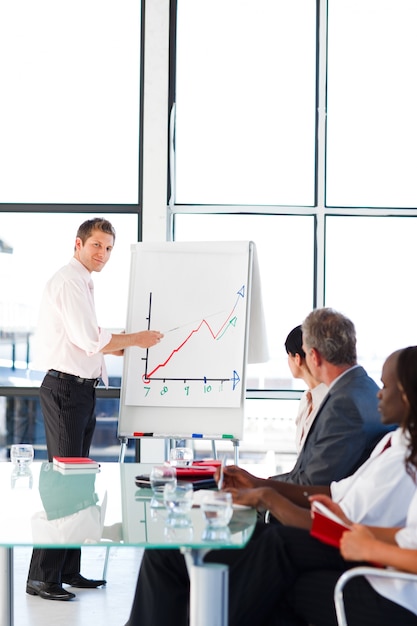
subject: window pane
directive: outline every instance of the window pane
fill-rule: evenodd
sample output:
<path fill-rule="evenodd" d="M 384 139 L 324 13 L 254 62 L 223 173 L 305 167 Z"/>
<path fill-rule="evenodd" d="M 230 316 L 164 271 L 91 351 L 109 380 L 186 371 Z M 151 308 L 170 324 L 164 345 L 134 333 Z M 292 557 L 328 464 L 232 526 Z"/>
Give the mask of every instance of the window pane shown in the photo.
<path fill-rule="evenodd" d="M 178 19 L 176 85 L 176 203 L 314 205 L 315 148 L 315 115 L 316 3 L 311 0 L 292 2 L 283 0 L 227 0 L 178 0 Z"/>
<path fill-rule="evenodd" d="M 79 225 L 92 216 L 83 214 L 1 213 L 0 218 L 0 253 L 0 338 L 3 332 L 3 338 L 0 344 L 0 384 L 10 385 L 22 383 L 22 376 L 29 385 L 26 359 L 27 355 L 26 332 L 31 340 L 36 325 L 40 300 L 46 281 L 72 257 L 76 233 Z M 138 215 L 106 215 L 116 229 L 116 243 L 110 260 L 102 273 L 94 273 L 95 297 L 98 322 L 104 327 L 122 330 L 126 323 L 131 244 L 137 241 Z M 121 376 L 122 358 L 106 356 L 110 376 Z M 12 369 L 12 333 L 17 333 L 19 340 L 16 345 L 16 371 Z M 38 377 L 36 372 L 31 372 L 29 377 L 36 381 Z M 32 355 L 29 344 L 29 360 Z"/>
<path fill-rule="evenodd" d="M 229 215 L 192 215 L 176 214 L 175 219 L 175 240 L 180 241 L 215 241 L 250 240 L 255 242 L 259 264 L 263 304 L 268 338 L 270 359 L 267 363 L 248 365 L 247 372 L 247 387 L 268 389 L 287 388 L 301 389 L 304 385 L 299 381 L 293 381 L 288 365 L 284 344 L 287 335 L 292 328 L 301 323 L 313 307 L 314 259 L 314 218 L 310 216 Z"/>
<path fill-rule="evenodd" d="M 120 0 L 116 3 L 105 0 L 22 0 L 1 2 L 0 15 L 0 174 L 0 203 L 138 203 L 140 0 Z"/>
<path fill-rule="evenodd" d="M 417 188 L 415 182 L 417 163 L 416 145 L 417 141 L 417 85 L 414 79 L 417 54 L 417 1 L 411 0 L 329 0 L 328 82 L 327 137 L 327 204 L 331 206 L 417 207 Z"/>
<path fill-rule="evenodd" d="M 417 343 L 417 304 L 412 276 L 415 265 L 415 244 L 417 236 L 417 218 L 367 217 L 328 217 L 326 223 L 326 303 L 346 314 L 356 325 L 358 340 L 358 359 L 379 383 L 383 361 L 394 350 Z"/>

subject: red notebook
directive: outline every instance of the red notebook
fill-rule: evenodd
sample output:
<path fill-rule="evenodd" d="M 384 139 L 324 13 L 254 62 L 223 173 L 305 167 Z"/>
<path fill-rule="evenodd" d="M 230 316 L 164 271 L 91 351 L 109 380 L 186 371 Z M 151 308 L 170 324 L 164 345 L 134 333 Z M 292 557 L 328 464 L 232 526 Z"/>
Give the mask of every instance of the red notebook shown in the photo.
<path fill-rule="evenodd" d="M 216 470 L 221 464 L 221 462 L 216 460 L 210 460 L 206 461 L 196 461 L 189 467 L 184 468 L 176 467 L 177 477 L 186 479 L 191 480 L 196 480 L 213 477 Z"/>
<path fill-rule="evenodd" d="M 324 543 L 338 548 L 340 545 L 340 541 L 343 534 L 346 530 L 350 530 L 350 527 L 341 519 L 320 502 L 314 501 L 311 508 L 313 519 L 310 534 Z"/>
<path fill-rule="evenodd" d="M 70 470 L 73 469 L 96 469 L 100 467 L 100 464 L 96 461 L 87 457 L 63 457 L 53 456 L 53 464 L 61 468 Z"/>

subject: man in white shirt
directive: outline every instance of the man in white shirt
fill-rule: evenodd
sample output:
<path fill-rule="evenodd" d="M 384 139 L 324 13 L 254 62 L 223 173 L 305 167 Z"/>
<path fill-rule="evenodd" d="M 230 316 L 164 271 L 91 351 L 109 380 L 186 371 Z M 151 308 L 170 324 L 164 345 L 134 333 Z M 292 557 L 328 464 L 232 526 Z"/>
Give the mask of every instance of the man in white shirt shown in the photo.
<path fill-rule="evenodd" d="M 290 585 L 292 576 L 296 578 L 298 573 L 292 565 L 296 555 L 302 562 L 308 558 L 315 563 L 322 557 L 333 561 L 335 549 L 310 537 L 311 519 L 309 496 L 319 492 L 330 495 L 337 501 L 346 515 L 354 522 L 372 525 L 402 526 L 406 519 L 408 507 L 416 490 L 416 485 L 406 470 L 405 459 L 408 453 L 408 434 L 400 428 L 392 434 L 388 433 L 376 447 L 370 459 L 350 477 L 327 486 L 297 485 L 270 479 L 259 479 L 235 466 L 224 468 L 224 485 L 233 495 L 234 502 L 260 509 L 269 509 L 280 524 L 258 524 L 253 536 L 244 550 L 213 550 L 207 556 L 204 561 L 226 563 L 230 569 L 229 616 L 231 625 L 249 626 L 255 623 L 268 623 L 277 601 L 277 592 Z M 162 623 L 166 626 L 181 626 L 186 624 L 188 607 L 188 573 L 182 556 L 174 551 L 145 551 L 140 570 L 136 592 L 128 626 L 139 624 L 145 626 Z M 397 351 L 386 360 L 382 373 L 383 387 L 378 393 L 381 421 L 386 424 L 403 424 L 407 415 L 407 406 L 398 387 L 396 368 L 399 355 L 402 351 Z M 286 552 L 289 545 L 293 551 L 291 558 Z M 163 609 L 158 601 L 162 595 L 164 599 Z"/>
<path fill-rule="evenodd" d="M 48 370 L 40 388 L 40 400 L 44 421 L 49 462 L 55 456 L 88 456 L 96 422 L 95 413 L 96 386 L 101 378 L 107 387 L 108 382 L 104 359 L 104 353 L 122 355 L 125 348 L 131 346 L 150 348 L 159 342 L 164 335 L 156 331 L 149 330 L 131 333 L 113 334 L 97 325 L 91 274 L 102 270 L 111 256 L 115 240 L 115 230 L 108 220 L 101 218 L 93 218 L 80 225 L 75 240 L 74 255 L 68 264 L 55 273 L 46 285 L 42 299 L 36 338 L 38 351 L 37 360 L 41 369 Z M 34 550 L 30 566 L 26 590 L 28 594 L 51 600 L 70 600 L 76 596 L 62 587 L 62 582 L 80 588 L 93 588 L 103 585 L 106 581 L 85 579 L 80 573 L 80 550 Z"/>

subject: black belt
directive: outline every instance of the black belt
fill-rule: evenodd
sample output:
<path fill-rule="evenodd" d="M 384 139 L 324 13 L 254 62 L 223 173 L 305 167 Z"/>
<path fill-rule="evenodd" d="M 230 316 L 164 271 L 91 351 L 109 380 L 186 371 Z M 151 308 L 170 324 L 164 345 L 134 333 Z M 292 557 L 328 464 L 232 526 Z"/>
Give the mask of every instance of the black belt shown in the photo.
<path fill-rule="evenodd" d="M 84 378 L 70 374 L 51 369 L 47 371 L 47 374 L 52 376 L 56 378 L 67 380 L 74 382 L 78 384 L 84 384 L 96 387 L 100 384 L 100 378 Z"/>

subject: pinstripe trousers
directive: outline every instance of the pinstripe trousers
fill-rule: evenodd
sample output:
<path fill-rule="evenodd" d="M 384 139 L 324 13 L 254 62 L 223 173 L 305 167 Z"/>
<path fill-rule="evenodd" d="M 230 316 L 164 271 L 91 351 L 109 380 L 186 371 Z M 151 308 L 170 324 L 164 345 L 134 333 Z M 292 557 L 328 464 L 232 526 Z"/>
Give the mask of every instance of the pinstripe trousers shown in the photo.
<path fill-rule="evenodd" d="M 48 457 L 51 462 L 53 456 L 88 456 L 96 422 L 95 413 L 95 387 L 88 385 L 82 384 L 69 380 L 56 378 L 46 374 L 40 389 L 40 400 L 44 420 Z M 81 551 L 77 549 L 66 550 L 60 549 L 52 549 L 44 550 L 34 549 L 29 570 L 28 579 L 46 582 L 53 582 L 60 583 L 62 578 L 79 572 Z"/>
<path fill-rule="evenodd" d="M 229 626 L 309 626 L 337 626 L 333 597 L 335 583 L 343 571 L 358 564 L 344 561 L 337 549 L 326 545 L 311 537 L 307 531 L 291 527 L 259 524 L 251 540 L 243 550 L 212 550 L 204 561 L 229 564 Z M 177 551 L 165 550 L 145 552 L 142 562 L 128 626 L 187 626 L 188 620 L 189 579 L 183 556 Z M 350 626 L 392 626 L 397 623 L 403 626 L 417 626 L 417 616 L 378 595 L 367 582 L 358 580 L 356 585 L 346 587 L 347 612 Z"/>

